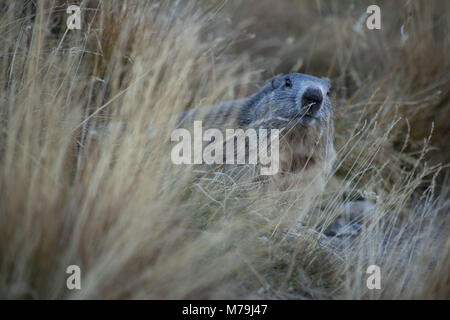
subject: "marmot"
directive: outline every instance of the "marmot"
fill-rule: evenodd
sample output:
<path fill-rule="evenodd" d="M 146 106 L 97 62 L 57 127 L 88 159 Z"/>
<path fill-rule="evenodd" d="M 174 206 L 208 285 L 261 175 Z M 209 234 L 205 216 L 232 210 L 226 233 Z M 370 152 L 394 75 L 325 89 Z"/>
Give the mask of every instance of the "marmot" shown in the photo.
<path fill-rule="evenodd" d="M 295 178 L 306 182 L 313 179 L 326 176 L 330 171 L 336 156 L 333 144 L 334 127 L 332 103 L 329 96 L 330 85 L 328 81 L 309 75 L 297 73 L 285 75 L 274 77 L 256 93 L 244 99 L 222 102 L 208 108 L 199 108 L 187 110 L 179 119 L 179 127 L 187 128 L 196 120 L 202 120 L 204 128 L 239 128 L 243 129 L 254 128 L 281 129 L 280 142 L 280 173 L 302 173 Z M 318 178 L 318 181 L 325 180 Z"/>
<path fill-rule="evenodd" d="M 329 96 L 330 82 L 313 76 L 297 73 L 293 73 L 272 78 L 257 92 L 249 97 L 237 100 L 221 102 L 210 107 L 201 107 L 188 110 L 175 118 L 178 128 L 191 128 L 195 121 L 202 121 L 202 127 L 206 130 L 212 128 L 221 130 L 230 129 L 255 129 L 256 133 L 260 129 L 280 129 L 279 150 L 279 173 L 275 175 L 283 178 L 283 190 L 286 186 L 285 182 L 299 183 L 305 186 L 315 194 L 323 185 L 336 157 L 333 142 L 334 129 L 332 104 Z M 229 170 L 240 176 L 242 172 L 242 166 L 230 165 L 226 164 L 222 169 L 237 168 L 239 170 Z M 226 157 L 228 153 L 223 152 L 223 163 L 227 162 Z M 124 124 L 120 124 L 118 130 L 123 130 Z M 111 131 L 111 123 L 107 131 Z"/>

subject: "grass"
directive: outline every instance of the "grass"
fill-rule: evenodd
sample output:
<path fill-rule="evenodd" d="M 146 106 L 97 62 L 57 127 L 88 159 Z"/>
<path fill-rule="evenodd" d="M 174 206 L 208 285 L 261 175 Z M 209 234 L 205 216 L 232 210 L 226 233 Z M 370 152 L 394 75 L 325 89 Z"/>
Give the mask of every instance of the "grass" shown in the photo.
<path fill-rule="evenodd" d="M 353 299 L 448 299 L 450 295 L 449 184 L 448 165 L 450 161 L 448 121 L 450 114 L 448 7 L 447 1 L 379 2 L 382 12 L 382 31 L 368 31 L 354 26 L 370 2 L 282 1 L 274 9 L 272 1 L 263 1 L 256 6 L 248 2 L 200 2 L 82 1 L 82 30 L 66 30 L 65 1 L 10 1 L 0 6 L 0 27 L 3 46 L 0 50 L 0 297 L 6 299 L 184 299 L 188 298 Z M 232 181 L 217 172 L 207 175 L 194 175 L 191 168 L 173 167 L 170 160 L 170 133 L 174 126 L 173 115 L 192 107 L 247 96 L 272 75 L 294 71 L 330 78 L 335 90 L 335 146 L 339 156 L 325 189 L 319 194 L 308 194 L 308 187 L 298 184 L 279 192 L 245 176 Z M 66 267 L 75 264 L 82 269 L 81 291 L 66 289 Z M 367 290 L 365 272 L 371 263 L 381 267 L 381 290 Z M 358 230 L 350 235 L 330 236 L 329 229 L 338 223 Z M 127 129 L 93 133 L 95 128 L 125 122 Z M 402 25 L 409 38 L 402 43 L 400 29 Z M 303 223 L 291 222 L 300 216 Z"/>

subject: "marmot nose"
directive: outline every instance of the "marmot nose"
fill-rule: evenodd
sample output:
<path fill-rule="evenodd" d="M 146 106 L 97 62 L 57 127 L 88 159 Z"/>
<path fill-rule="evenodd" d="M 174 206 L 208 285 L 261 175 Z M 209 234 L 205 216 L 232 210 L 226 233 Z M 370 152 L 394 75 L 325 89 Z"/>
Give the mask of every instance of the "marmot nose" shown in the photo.
<path fill-rule="evenodd" d="M 304 108 L 308 111 L 309 109 L 309 112 L 315 113 L 320 109 L 323 98 L 321 90 L 317 88 L 307 88 L 302 97 L 302 108 Z"/>

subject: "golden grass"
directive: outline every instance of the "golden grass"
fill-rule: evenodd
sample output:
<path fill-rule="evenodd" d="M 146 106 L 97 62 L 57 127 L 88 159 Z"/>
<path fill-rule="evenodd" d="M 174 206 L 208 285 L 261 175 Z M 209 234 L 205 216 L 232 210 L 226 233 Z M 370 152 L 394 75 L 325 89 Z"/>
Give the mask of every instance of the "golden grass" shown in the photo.
<path fill-rule="evenodd" d="M 36 9 L 31 2 L 8 2 L 0 12 L 1 49 L 0 218 L 0 297 L 25 299 L 200 298 L 348 299 L 407 298 L 449 298 L 450 269 L 448 153 L 449 71 L 448 5 L 446 1 L 382 3 L 383 33 L 360 35 L 352 29 L 365 5 L 322 1 L 293 3 L 284 1 L 273 11 L 265 0 L 258 7 L 233 3 L 174 2 L 108 1 L 85 1 L 81 5 L 95 10 L 85 11 L 82 30 L 66 31 L 64 10 L 57 1 L 39 1 Z M 263 186 L 244 178 L 234 181 L 223 179 L 218 171 L 212 175 L 192 175 L 191 168 L 173 168 L 169 158 L 173 115 L 188 108 L 249 95 L 268 76 L 293 71 L 330 77 L 336 89 L 336 147 L 338 155 L 335 171 L 323 193 L 306 198 L 307 186 L 295 185 L 288 190 L 264 192 Z M 324 234 L 328 227 L 346 215 L 346 205 L 362 198 L 373 207 L 360 217 L 361 232 L 340 241 Z M 382 274 L 382 290 L 367 290 L 365 271 L 370 264 L 379 264 Z M 66 266 L 78 264 L 82 271 L 82 289 L 71 291 L 66 288 Z M 126 129 L 92 134 L 95 128 L 118 122 L 126 122 Z M 406 22 L 409 38 L 403 46 L 399 41 L 399 28 Z M 303 216 L 303 223 L 294 224 L 284 217 Z M 268 22 L 271 15 L 279 17 L 276 29 Z M 257 16 L 252 23 L 244 17 Z"/>

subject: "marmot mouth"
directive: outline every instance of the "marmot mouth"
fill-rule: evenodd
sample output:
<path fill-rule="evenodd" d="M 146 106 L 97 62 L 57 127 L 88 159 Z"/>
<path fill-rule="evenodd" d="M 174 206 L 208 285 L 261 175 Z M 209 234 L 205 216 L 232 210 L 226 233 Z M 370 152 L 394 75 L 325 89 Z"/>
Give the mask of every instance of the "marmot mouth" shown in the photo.
<path fill-rule="evenodd" d="M 305 116 L 314 117 L 313 113 L 309 108 L 306 113 L 305 111 L 305 115 L 304 113 Z"/>
<path fill-rule="evenodd" d="M 314 109 L 317 104 L 316 102 L 312 102 L 305 106 L 304 107 L 305 111 L 304 115 L 314 118 L 315 115 L 317 110 L 314 110 Z"/>
<path fill-rule="evenodd" d="M 312 120 L 317 120 L 318 118 L 316 117 L 312 111 L 308 110 L 307 112 L 303 113 L 299 113 L 296 118 L 299 120 L 303 120 L 303 119 L 308 121 L 308 122 Z"/>
<path fill-rule="evenodd" d="M 299 114 L 297 118 L 296 125 L 298 125 L 303 128 L 306 129 L 312 125 L 314 125 L 318 120 L 318 118 L 313 115 L 310 115 L 305 113 L 303 114 Z"/>

